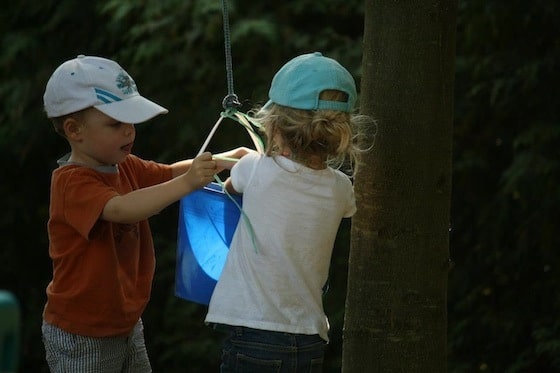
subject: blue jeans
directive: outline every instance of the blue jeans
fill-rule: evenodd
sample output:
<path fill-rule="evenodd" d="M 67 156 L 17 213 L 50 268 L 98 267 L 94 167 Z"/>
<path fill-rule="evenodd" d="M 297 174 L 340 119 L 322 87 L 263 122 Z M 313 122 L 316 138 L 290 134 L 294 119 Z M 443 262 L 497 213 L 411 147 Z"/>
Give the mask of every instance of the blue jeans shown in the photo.
<path fill-rule="evenodd" d="M 244 327 L 231 326 L 227 328 L 230 335 L 224 340 L 222 355 L 222 362 L 220 368 L 220 373 L 266 373 L 270 372 L 281 373 L 313 373 L 322 371 L 326 342 L 318 335 L 304 335 L 253 329 Z"/>

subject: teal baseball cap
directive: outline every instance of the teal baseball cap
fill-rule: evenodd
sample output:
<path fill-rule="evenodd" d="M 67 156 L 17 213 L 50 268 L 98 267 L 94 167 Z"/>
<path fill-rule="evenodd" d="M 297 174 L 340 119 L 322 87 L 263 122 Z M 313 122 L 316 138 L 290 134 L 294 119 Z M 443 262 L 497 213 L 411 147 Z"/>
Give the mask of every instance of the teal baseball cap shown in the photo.
<path fill-rule="evenodd" d="M 308 110 L 331 110 L 349 112 L 353 110 L 357 97 L 355 81 L 349 71 L 334 59 L 323 56 L 319 51 L 298 56 L 287 62 L 274 76 L 269 92 L 269 100 L 264 107 L 269 107 L 272 103 L 297 109 Z M 326 90 L 336 90 L 344 92 L 349 96 L 347 102 L 320 100 L 320 93 Z"/>

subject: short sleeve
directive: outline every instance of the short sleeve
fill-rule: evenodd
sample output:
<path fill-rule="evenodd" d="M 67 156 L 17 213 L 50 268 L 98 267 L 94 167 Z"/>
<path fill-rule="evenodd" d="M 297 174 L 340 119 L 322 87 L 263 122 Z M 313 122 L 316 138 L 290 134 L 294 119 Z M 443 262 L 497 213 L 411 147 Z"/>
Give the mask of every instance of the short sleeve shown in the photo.
<path fill-rule="evenodd" d="M 99 218 L 107 202 L 112 198 L 119 194 L 115 189 L 105 184 L 95 172 L 91 171 L 81 172 L 77 170 L 74 172 L 65 173 L 61 178 L 60 183 L 55 190 L 58 195 L 58 199 L 62 202 L 60 213 L 64 215 L 64 220 L 85 238 L 87 239 L 91 230 Z"/>
<path fill-rule="evenodd" d="M 354 190 L 352 186 L 351 185 L 346 210 L 343 217 L 348 218 L 354 215 L 357 211 Z"/>
<path fill-rule="evenodd" d="M 232 185 L 237 192 L 243 193 L 247 185 L 256 164 L 263 156 L 263 155 L 256 153 L 249 153 L 243 157 L 232 167 L 230 175 L 231 179 Z"/>
<path fill-rule="evenodd" d="M 144 160 L 131 154 L 127 157 L 126 161 L 119 165 L 121 169 L 125 169 L 124 171 L 129 175 L 134 175 L 134 178 L 138 184 L 137 187 L 142 188 L 168 181 L 172 178 L 172 167 L 169 165 L 151 161 Z"/>

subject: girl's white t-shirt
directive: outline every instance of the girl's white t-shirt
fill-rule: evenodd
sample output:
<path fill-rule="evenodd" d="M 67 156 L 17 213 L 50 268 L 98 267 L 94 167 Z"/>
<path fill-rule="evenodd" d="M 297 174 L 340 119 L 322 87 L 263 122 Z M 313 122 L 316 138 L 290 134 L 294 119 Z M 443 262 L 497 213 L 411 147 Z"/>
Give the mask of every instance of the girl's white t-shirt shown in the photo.
<path fill-rule="evenodd" d="M 234 189 L 243 194 L 243 210 L 251 225 L 241 217 L 234 235 L 225 265 L 212 296 L 205 322 L 249 327 L 257 329 L 302 334 L 318 334 L 328 342 L 329 323 L 323 309 L 322 289 L 327 280 L 333 246 L 341 220 L 354 214 L 356 209 L 352 183 L 348 177 L 340 171 L 330 168 L 315 170 L 303 166 L 284 157 L 272 157 L 256 154 L 247 154 L 231 169 L 231 179 Z"/>

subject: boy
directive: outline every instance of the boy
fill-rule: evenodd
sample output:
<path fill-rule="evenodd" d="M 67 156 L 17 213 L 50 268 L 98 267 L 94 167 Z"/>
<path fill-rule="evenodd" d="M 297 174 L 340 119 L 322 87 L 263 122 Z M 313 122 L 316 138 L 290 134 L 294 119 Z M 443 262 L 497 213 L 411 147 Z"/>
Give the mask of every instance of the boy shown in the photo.
<path fill-rule="evenodd" d="M 53 264 L 53 278 L 47 288 L 47 302 L 44 310 L 42 330 L 48 364 L 52 372 L 152 372 L 145 346 L 141 316 L 149 300 L 155 265 L 155 256 L 148 218 L 192 191 L 209 183 L 220 169 L 208 151 L 192 160 L 185 160 L 169 165 L 143 160 L 131 154 L 135 136 L 135 125 L 167 112 L 165 108 L 141 96 L 133 79 L 115 62 L 104 58 L 81 55 L 60 65 L 49 78 L 44 96 L 44 107 L 56 130 L 70 144 L 70 153 L 58 161 L 59 167 L 53 171 L 51 185 L 50 216 L 48 223 L 49 251 Z M 244 147 L 220 155 L 239 158 L 246 153 Z"/>

